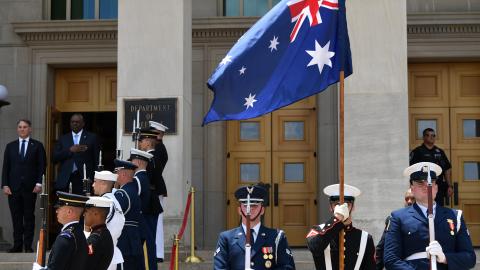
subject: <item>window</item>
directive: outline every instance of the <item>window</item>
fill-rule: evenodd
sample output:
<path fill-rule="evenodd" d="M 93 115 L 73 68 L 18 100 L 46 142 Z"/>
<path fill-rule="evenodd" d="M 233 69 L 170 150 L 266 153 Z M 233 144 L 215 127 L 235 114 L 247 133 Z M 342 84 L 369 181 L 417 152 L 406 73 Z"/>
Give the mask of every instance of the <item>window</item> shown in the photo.
<path fill-rule="evenodd" d="M 223 0 L 224 16 L 262 16 L 270 10 L 274 6 L 282 0 Z"/>
<path fill-rule="evenodd" d="M 50 0 L 51 10 L 51 20 L 78 20 L 101 19 L 118 19 L 118 0 Z"/>

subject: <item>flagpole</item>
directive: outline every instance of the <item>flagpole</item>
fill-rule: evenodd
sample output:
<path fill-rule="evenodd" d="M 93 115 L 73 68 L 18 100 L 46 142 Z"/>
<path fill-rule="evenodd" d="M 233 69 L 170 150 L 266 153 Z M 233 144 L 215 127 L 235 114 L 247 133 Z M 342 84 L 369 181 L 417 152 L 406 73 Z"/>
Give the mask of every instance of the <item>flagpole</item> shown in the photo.
<path fill-rule="evenodd" d="M 339 188 L 340 204 L 344 204 L 344 72 L 342 69 L 340 72 L 340 78 L 339 83 L 340 81 L 339 114 Z M 339 233 L 339 269 L 344 270 L 344 230 L 342 229 Z"/>

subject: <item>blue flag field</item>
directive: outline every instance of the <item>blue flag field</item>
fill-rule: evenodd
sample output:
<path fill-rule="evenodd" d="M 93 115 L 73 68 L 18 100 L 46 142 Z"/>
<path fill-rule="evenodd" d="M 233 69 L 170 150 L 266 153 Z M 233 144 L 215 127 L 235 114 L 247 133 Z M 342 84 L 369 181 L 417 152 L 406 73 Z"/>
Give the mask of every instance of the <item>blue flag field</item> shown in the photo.
<path fill-rule="evenodd" d="M 207 82 L 208 87 L 214 92 L 214 98 L 209 111 L 204 119 L 204 124 L 215 121 L 226 120 L 237 120 L 254 118 L 273 111 L 320 92 L 330 85 L 339 82 L 340 71 L 344 70 L 346 78 L 352 73 L 351 57 L 345 12 L 345 0 L 283 0 L 274 7 L 245 33 L 225 56 Z"/>

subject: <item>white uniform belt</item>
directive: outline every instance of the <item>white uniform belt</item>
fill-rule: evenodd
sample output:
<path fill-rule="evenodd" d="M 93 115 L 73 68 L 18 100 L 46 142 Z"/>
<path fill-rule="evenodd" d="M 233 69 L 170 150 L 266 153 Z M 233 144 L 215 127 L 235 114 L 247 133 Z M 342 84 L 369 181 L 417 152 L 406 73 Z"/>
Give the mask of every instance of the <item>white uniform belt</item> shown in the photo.
<path fill-rule="evenodd" d="M 417 252 L 419 253 L 415 253 L 411 255 L 404 259 L 407 260 L 408 262 L 408 260 L 425 259 L 427 258 L 427 252 Z"/>

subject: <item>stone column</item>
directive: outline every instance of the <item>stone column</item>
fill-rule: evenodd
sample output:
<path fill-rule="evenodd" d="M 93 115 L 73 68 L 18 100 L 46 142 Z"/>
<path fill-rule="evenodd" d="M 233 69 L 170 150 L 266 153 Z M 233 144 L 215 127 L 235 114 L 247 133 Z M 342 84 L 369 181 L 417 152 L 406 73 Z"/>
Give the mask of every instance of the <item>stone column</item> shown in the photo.
<path fill-rule="evenodd" d="M 368 0 L 364 1 L 347 1 L 347 16 L 353 61 L 354 73 L 345 80 L 345 182 L 359 187 L 363 193 L 356 203 L 356 209 L 353 215 L 354 224 L 373 234 L 375 242 L 379 240 L 386 216 L 393 210 L 403 207 L 403 195 L 408 186 L 408 181 L 402 177 L 402 171 L 408 164 L 408 108 L 406 6 L 405 0 Z"/>
<path fill-rule="evenodd" d="M 191 181 L 191 156 L 192 124 L 191 61 L 192 44 L 191 37 L 191 0 L 155 0 L 135 1 L 119 0 L 118 32 L 118 75 L 117 124 L 118 128 L 123 128 L 124 110 L 124 99 L 153 98 L 177 98 L 177 134 L 165 136 L 164 141 L 168 152 L 169 158 L 163 175 L 165 179 L 169 196 L 164 200 L 165 206 L 164 232 L 166 246 L 171 246 L 172 235 L 178 231 L 182 216 L 188 192 L 187 183 Z M 132 144 L 128 136 L 122 139 L 125 159 Z"/>

